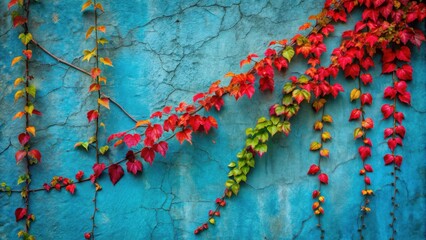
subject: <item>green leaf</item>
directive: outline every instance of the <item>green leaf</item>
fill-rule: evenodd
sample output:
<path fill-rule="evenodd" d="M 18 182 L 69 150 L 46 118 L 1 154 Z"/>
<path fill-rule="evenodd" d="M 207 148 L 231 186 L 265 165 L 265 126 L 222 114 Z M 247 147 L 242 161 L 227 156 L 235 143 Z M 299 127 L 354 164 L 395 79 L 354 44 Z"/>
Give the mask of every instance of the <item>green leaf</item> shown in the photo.
<path fill-rule="evenodd" d="M 280 120 L 279 117 L 277 117 L 273 116 L 272 118 L 271 116 L 271 120 L 272 124 L 277 125 L 278 124 Z"/>
<path fill-rule="evenodd" d="M 239 168 L 234 168 L 232 171 L 234 176 L 240 175 L 242 172 Z"/>
<path fill-rule="evenodd" d="M 108 40 L 104 38 L 100 38 L 99 40 L 98 38 L 98 43 L 102 44 L 103 45 L 109 42 L 108 41 Z"/>
<path fill-rule="evenodd" d="M 28 180 L 28 175 L 22 175 L 18 177 L 17 185 L 18 183 L 18 185 L 22 183 L 26 182 L 27 178 Z"/>
<path fill-rule="evenodd" d="M 106 146 L 102 146 L 99 150 L 99 152 L 103 155 L 109 150 L 109 146 L 105 145 Z"/>
<path fill-rule="evenodd" d="M 249 166 L 245 166 L 242 168 L 241 169 L 245 176 L 246 175 L 247 175 L 250 170 L 250 167 Z"/>
<path fill-rule="evenodd" d="M 250 136 L 248 135 L 252 136 L 253 134 L 253 129 L 251 128 L 247 128 L 246 131 L 246 136 Z"/>
<path fill-rule="evenodd" d="M 308 91 L 304 89 L 303 90 L 302 88 L 301 93 L 306 101 L 309 102 L 311 97 L 311 93 Z"/>
<path fill-rule="evenodd" d="M 229 165 L 228 163 L 228 167 L 233 168 L 237 165 L 236 164 L 233 160 Z"/>
<path fill-rule="evenodd" d="M 280 115 L 282 115 L 285 111 L 285 107 L 283 106 L 277 106 L 275 109 L 275 114 Z"/>
<path fill-rule="evenodd" d="M 34 85 L 29 85 L 29 86 L 25 88 L 26 92 L 31 95 L 31 96 L 35 98 L 36 94 L 36 89 Z"/>
<path fill-rule="evenodd" d="M 255 167 L 255 160 L 254 159 L 250 159 L 252 160 L 248 161 L 248 165 L 253 168 Z"/>
<path fill-rule="evenodd" d="M 241 168 L 246 165 L 246 161 L 239 160 L 238 163 L 238 167 Z"/>
<path fill-rule="evenodd" d="M 286 82 L 283 88 L 283 92 L 286 94 L 287 94 L 293 91 L 296 87 L 292 82 Z"/>
<path fill-rule="evenodd" d="M 309 78 L 305 75 L 301 75 L 298 79 L 298 82 L 301 84 L 305 84 L 309 82 Z"/>
<path fill-rule="evenodd" d="M 257 145 L 254 149 L 256 151 L 260 154 L 266 153 L 267 151 L 267 145 L 265 144 L 261 144 Z"/>
<path fill-rule="evenodd" d="M 239 191 L 240 185 L 236 183 L 237 184 L 235 184 L 231 186 L 231 190 L 235 195 L 239 195 L 238 194 Z"/>
<path fill-rule="evenodd" d="M 283 50 L 282 55 L 285 58 L 290 62 L 291 62 L 291 60 L 294 56 L 295 55 L 295 51 L 294 51 L 293 47 L 289 46 L 285 46 L 287 47 Z"/>
<path fill-rule="evenodd" d="M 235 182 L 235 181 L 231 179 L 228 179 L 225 184 L 226 187 L 229 188 L 236 183 Z"/>
<path fill-rule="evenodd" d="M 88 141 L 89 144 L 96 142 L 97 138 L 96 140 L 96 136 L 91 136 Z"/>
<path fill-rule="evenodd" d="M 288 106 L 293 103 L 293 98 L 291 94 L 285 94 L 282 100 L 282 104 L 286 106 Z"/>
<path fill-rule="evenodd" d="M 21 33 L 18 37 L 22 42 L 25 46 L 26 45 L 32 40 L 32 34 L 30 33 L 24 34 L 26 33 Z"/>
<path fill-rule="evenodd" d="M 258 144 L 259 143 L 259 139 L 257 138 L 252 139 L 248 138 L 247 140 L 246 138 L 246 147 L 250 146 L 254 149 Z"/>
<path fill-rule="evenodd" d="M 262 134 L 258 135 L 259 140 L 263 143 L 267 141 L 269 138 L 269 136 L 267 132 L 263 132 Z"/>
<path fill-rule="evenodd" d="M 284 121 L 282 124 L 282 131 L 287 135 L 290 133 L 291 129 L 291 125 L 289 121 Z"/>
<path fill-rule="evenodd" d="M 273 125 L 271 127 L 270 125 L 267 129 L 269 133 L 273 136 L 278 132 L 278 127 Z"/>

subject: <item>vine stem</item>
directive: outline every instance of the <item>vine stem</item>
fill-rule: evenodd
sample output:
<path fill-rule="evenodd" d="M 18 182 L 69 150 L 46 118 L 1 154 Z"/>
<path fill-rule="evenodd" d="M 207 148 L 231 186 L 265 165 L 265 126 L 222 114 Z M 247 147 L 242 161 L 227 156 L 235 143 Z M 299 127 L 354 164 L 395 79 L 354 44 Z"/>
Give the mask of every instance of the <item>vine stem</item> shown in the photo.
<path fill-rule="evenodd" d="M 25 183 L 26 183 L 25 190 L 26 194 L 25 201 L 25 205 L 27 213 L 28 214 L 29 214 L 30 208 L 30 192 L 29 194 L 31 178 L 30 165 L 30 160 L 28 154 L 28 150 L 26 147 L 26 151 L 27 153 L 25 158 L 26 160 L 26 173 L 27 177 Z M 25 64 L 25 86 L 27 90 L 29 86 L 30 75 L 29 72 L 29 61 L 28 57 L 26 57 Z M 29 12 L 30 4 L 30 0 L 26 0 L 25 8 L 27 23 L 25 23 L 24 28 L 25 34 L 28 34 L 29 30 L 28 26 L 28 22 L 30 11 Z M 29 114 L 30 113 L 26 112 L 25 117 L 25 129 L 27 129 L 30 125 L 29 118 Z M 28 106 L 30 102 L 29 95 L 28 91 L 25 91 L 26 105 L 27 106 Z M 26 222 L 29 220 L 26 220 L 25 228 L 25 232 L 29 233 L 30 227 L 30 225 Z M 25 46 L 25 50 L 29 50 L 29 47 L 27 43 Z"/>

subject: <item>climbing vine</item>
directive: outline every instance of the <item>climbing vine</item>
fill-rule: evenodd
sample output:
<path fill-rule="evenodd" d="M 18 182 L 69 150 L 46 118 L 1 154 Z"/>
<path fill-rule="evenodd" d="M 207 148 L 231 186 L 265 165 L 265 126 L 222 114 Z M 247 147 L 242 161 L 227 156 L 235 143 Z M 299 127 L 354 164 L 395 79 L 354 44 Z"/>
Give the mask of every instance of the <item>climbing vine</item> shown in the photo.
<path fill-rule="evenodd" d="M 142 159 L 151 166 L 159 155 L 165 157 L 169 149 L 169 140 L 176 139 L 181 144 L 185 141 L 192 144 L 192 135 L 197 132 L 211 133 L 212 128 L 219 128 L 216 119 L 207 113 L 213 109 L 221 112 L 227 95 L 238 100 L 245 96 L 250 99 L 255 93 L 256 84 L 262 92 L 273 92 L 277 86 L 274 79 L 278 72 L 285 72 L 294 57 L 302 57 L 309 67 L 299 76 L 292 76 L 282 87 L 283 95 L 279 102 L 270 107 L 268 117 L 260 117 L 254 127 L 246 130 L 246 140 L 243 148 L 228 166 L 230 170 L 223 195 L 215 200 L 215 209 L 209 210 L 207 220 L 194 230 L 194 234 L 199 234 L 215 223 L 227 203 L 226 199 L 239 194 L 243 182 L 247 182 L 249 173 L 255 167 L 256 159 L 267 153 L 269 140 L 275 135 L 282 134 L 288 136 L 291 130 L 291 120 L 298 113 L 304 102 L 312 103 L 312 108 L 322 116 L 314 125 L 314 130 L 320 132 L 320 138 L 310 143 L 310 150 L 318 153 L 318 161 L 309 167 L 308 174 L 318 176 L 319 188 L 312 190 L 313 212 L 317 217 L 321 238 L 325 237 L 325 230 L 321 224 L 321 219 L 325 214 L 323 206 L 325 199 L 322 186 L 329 184 L 329 176 L 321 167 L 322 161 L 328 161 L 331 152 L 323 145 L 331 139 L 331 134 L 323 128 L 334 120 L 325 107 L 330 95 L 335 98 L 344 89 L 338 82 L 344 80 L 338 75 L 341 70 L 346 78 L 357 79 L 357 87 L 350 91 L 350 101 L 359 101 L 359 105 L 351 111 L 349 121 L 361 122 L 353 132 L 354 139 L 362 139 L 362 145 L 357 149 L 362 162 L 360 173 L 363 178 L 361 200 L 359 236 L 364 239 L 365 219 L 372 210 L 369 205 L 373 195 L 370 176 L 374 169 L 366 161 L 372 154 L 373 145 L 367 134 L 377 120 L 368 117 L 366 110 L 374 111 L 373 96 L 364 89 L 374 80 L 368 70 L 375 66 L 374 57 L 381 55 L 382 73 L 391 76 L 391 85 L 384 89 L 384 97 L 392 102 L 380 106 L 383 117 L 392 121 L 391 126 L 383 131 L 390 152 L 383 157 L 386 165 L 392 165 L 392 184 L 390 239 L 395 239 L 397 235 L 396 213 L 398 206 L 398 174 L 403 158 L 395 149 L 401 145 L 407 129 L 401 124 L 405 117 L 403 113 L 397 110 L 397 104 L 411 104 L 411 96 L 406 83 L 412 80 L 411 52 L 410 45 L 419 47 L 425 39 L 424 33 L 415 27 L 415 23 L 423 22 L 426 15 L 426 6 L 422 1 L 360 0 L 326 0 L 323 10 L 318 14 L 309 18 L 316 23 L 308 22 L 299 27 L 300 32 L 309 30 L 307 34 L 297 34 L 289 40 L 273 40 L 261 59 L 257 54 L 250 54 L 240 62 L 240 67 L 251 65 L 249 69 L 242 73 L 229 72 L 224 77 L 230 79 L 229 84 L 223 85 L 221 80 L 214 82 L 208 90 L 195 94 L 191 103 L 181 102 L 176 106 L 166 106 L 152 114 L 149 119 L 135 120 L 122 106 L 101 91 L 108 81 L 103 74 L 105 66 L 113 67 L 110 57 L 99 55 L 100 48 L 109 41 L 100 35 L 106 32 L 106 27 L 98 22 L 100 14 L 105 12 L 103 5 L 95 0 L 89 0 L 82 5 L 81 11 L 93 11 L 94 23 L 85 31 L 85 38 L 94 42 L 94 47 L 83 51 L 83 60 L 92 66 L 88 71 L 62 60 L 42 46 L 34 39 L 29 29 L 30 0 L 10 0 L 7 8 L 17 9 L 11 12 L 14 28 L 23 27 L 19 37 L 25 47 L 21 55 L 13 58 L 11 66 L 24 64 L 24 75 L 15 79 L 14 87 L 23 87 L 15 92 L 15 101 L 24 100 L 24 109 L 15 114 L 14 119 L 25 117 L 25 130 L 17 136 L 21 148 L 15 154 L 16 162 L 25 165 L 25 173 L 19 177 L 18 184 L 25 183 L 21 190 L 15 190 L 3 182 L 0 191 L 8 194 L 20 193 L 25 205 L 15 210 L 16 221 L 25 220 L 25 230 L 19 231 L 18 236 L 27 239 L 36 239 L 30 232 L 30 227 L 36 216 L 30 212 L 30 193 L 64 188 L 73 195 L 77 184 L 91 181 L 95 188 L 93 201 L 92 228 L 83 234 L 85 239 L 94 239 L 95 235 L 98 191 L 102 189 L 97 180 L 106 172 L 114 186 L 118 183 L 125 173 L 121 165 L 125 162 L 127 172 L 136 175 L 143 172 Z M 34 106 L 36 90 L 30 70 L 32 55 L 31 46 L 37 47 L 55 60 L 89 76 L 91 80 L 88 92 L 96 98 L 96 106 L 85 114 L 90 124 L 94 124 L 95 133 L 88 140 L 77 142 L 74 148 L 89 151 L 93 148 L 95 152 L 93 171 L 89 177 L 84 177 L 84 172 L 79 169 L 75 176 L 76 182 L 71 178 L 56 176 L 39 188 L 31 188 L 31 178 L 30 165 L 41 163 L 41 153 L 31 145 L 31 139 L 36 136 L 36 127 L 29 121 L 33 115 L 42 115 Z M 101 146 L 99 130 L 106 125 L 102 122 L 104 108 L 109 109 L 110 103 L 114 104 L 127 116 L 135 122 L 134 126 L 109 136 L 106 145 Z M 334 30 L 334 24 L 338 22 L 346 23 L 348 15 L 356 8 L 362 9 L 361 20 L 356 23 L 353 30 L 343 31 L 341 44 L 330 53 L 329 66 L 323 67 L 321 56 L 328 51 L 324 41 Z M 102 155 L 121 144 L 127 147 L 127 155 L 106 165 L 101 159 Z M 331 85 L 331 77 L 338 81 Z"/>

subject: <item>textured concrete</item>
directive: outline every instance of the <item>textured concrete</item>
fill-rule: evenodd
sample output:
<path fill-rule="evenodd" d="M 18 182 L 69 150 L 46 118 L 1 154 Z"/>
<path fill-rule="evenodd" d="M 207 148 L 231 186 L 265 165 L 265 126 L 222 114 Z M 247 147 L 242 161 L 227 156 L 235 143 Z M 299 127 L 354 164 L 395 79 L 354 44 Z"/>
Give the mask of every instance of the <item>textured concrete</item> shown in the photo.
<path fill-rule="evenodd" d="M 229 71 L 239 71 L 239 61 L 251 52 L 262 54 L 270 40 L 292 37 L 307 18 L 321 9 L 323 1 L 230 1 L 190 1 L 156 1 L 107 1 L 103 2 L 106 12 L 98 20 L 108 28 L 106 36 L 111 42 L 99 53 L 112 59 L 115 66 L 104 71 L 109 80 L 105 91 L 139 119 L 147 118 L 151 112 L 184 100 L 191 101 L 193 94 L 207 89 L 210 83 L 220 78 Z M 208 136 L 202 134 L 194 136 L 193 145 L 172 141 L 166 158 L 158 158 L 152 166 L 144 164 L 144 174 L 137 177 L 127 174 L 114 188 L 105 174 L 100 180 L 103 189 L 98 195 L 96 239 L 193 239 L 193 228 L 206 220 L 208 210 L 214 208 L 214 199 L 222 193 L 227 174 L 227 165 L 244 144 L 245 128 L 253 126 L 257 118 L 267 114 L 269 105 L 280 100 L 280 87 L 291 74 L 302 72 L 305 66 L 296 59 L 287 74 L 281 74 L 277 80 L 277 91 L 273 94 L 256 93 L 252 100 L 244 99 L 236 103 L 228 97 L 223 111 L 216 115 L 220 128 Z M 318 117 L 307 104 L 294 120 L 290 137 L 275 136 L 267 154 L 258 163 L 237 198 L 229 201 L 216 225 L 202 234 L 201 239 L 316 239 L 319 235 L 311 208 L 311 191 L 317 187 L 317 179 L 306 175 L 309 165 L 317 161 L 317 156 L 308 151 L 310 142 L 320 137 L 310 129 Z M 90 174 L 95 154 L 73 149 L 74 143 L 88 138 L 94 130 L 93 124 L 87 125 L 86 111 L 95 107 L 96 100 L 86 92 L 91 80 L 86 76 L 57 62 L 34 47 L 31 68 L 37 88 L 36 107 L 45 115 L 30 119 L 38 129 L 34 144 L 43 154 L 42 163 L 32 168 L 32 187 L 39 187 L 56 175 L 71 177 L 80 169 Z M 352 131 L 358 124 L 346 121 L 354 105 L 349 100 L 349 92 L 357 84 L 340 76 L 337 80 L 347 91 L 327 105 L 326 112 L 333 115 L 336 123 L 326 128 L 334 138 L 327 146 L 331 152 L 330 160 L 321 165 L 330 176 L 330 184 L 322 189 L 326 199 L 323 223 L 327 239 L 356 239 L 363 181 L 358 173 L 361 163 L 357 153 L 358 142 L 352 140 Z M 404 158 L 399 184 L 397 226 L 399 239 L 424 239 L 426 235 L 425 212 L 426 171 L 425 152 L 426 131 L 423 126 L 426 112 L 425 46 L 413 52 L 414 81 L 408 85 L 413 97 L 413 106 L 397 106 L 405 112 L 407 133 L 403 148 L 397 150 Z M 54 1 L 35 2 L 31 9 L 30 30 L 38 42 L 60 57 L 86 69 L 90 69 L 89 64 L 80 62 L 83 49 L 93 46 L 91 41 L 84 41 L 84 34 L 94 18 L 89 12 L 81 13 L 81 1 Z M 14 154 L 19 147 L 16 135 L 23 130 L 23 120 L 10 121 L 22 103 L 13 101 L 13 80 L 24 71 L 19 67 L 10 68 L 10 59 L 21 53 L 22 45 L 17 38 L 20 30 L 12 28 L 5 0 L 0 5 L 1 17 L 0 34 L 0 179 L 17 189 L 16 179 L 24 170 L 23 164 L 15 165 Z M 82 239 L 84 232 L 90 231 L 94 189 L 90 183 L 78 184 L 74 197 L 63 190 L 31 194 L 30 208 L 37 218 L 30 231 L 39 239 Z M 369 88 L 374 98 L 374 106 L 366 109 L 367 115 L 375 120 L 375 128 L 369 134 L 375 146 L 370 162 L 374 169 L 371 178 L 376 195 L 371 202 L 372 211 L 367 218 L 366 239 L 386 239 L 390 237 L 390 221 L 391 167 L 384 167 L 382 157 L 388 151 L 382 130 L 392 124 L 381 119 L 382 90 L 393 81 L 387 76 L 381 76 L 379 67 L 373 71 L 374 83 Z M 24 206 L 19 196 L 0 194 L 0 239 L 14 239 L 24 223 L 15 223 L 14 209 Z M 99 138 L 105 139 L 109 134 L 132 127 L 132 122 L 115 107 L 111 105 L 111 111 L 103 113 L 102 120 L 106 125 Z M 107 163 L 123 158 L 124 148 L 112 150 L 102 161 Z M 352 25 L 360 14 L 355 12 L 347 25 L 340 25 L 336 28 L 341 32 Z M 339 44 L 338 34 L 334 34 L 326 43 L 330 48 Z"/>

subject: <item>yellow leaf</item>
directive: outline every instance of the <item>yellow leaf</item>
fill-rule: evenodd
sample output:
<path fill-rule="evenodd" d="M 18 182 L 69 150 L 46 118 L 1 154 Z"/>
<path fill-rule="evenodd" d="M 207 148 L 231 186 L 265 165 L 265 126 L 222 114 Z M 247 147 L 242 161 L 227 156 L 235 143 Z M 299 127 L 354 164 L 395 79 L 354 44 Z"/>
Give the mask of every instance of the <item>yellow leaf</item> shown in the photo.
<path fill-rule="evenodd" d="M 361 91 L 358 89 L 355 88 L 351 91 L 350 96 L 351 101 L 355 100 L 359 98 L 361 94 Z"/>
<path fill-rule="evenodd" d="M 22 82 L 23 82 L 23 78 L 16 78 L 14 82 L 14 86 L 16 87 L 18 85 Z"/>
<path fill-rule="evenodd" d="M 113 66 L 112 62 L 109 58 L 105 57 L 106 58 L 101 58 L 99 59 L 101 63 L 103 63 L 105 65 L 111 66 L 112 67 Z"/>
<path fill-rule="evenodd" d="M 32 105 L 28 106 L 25 106 L 24 108 L 25 112 L 29 113 L 31 116 L 34 109 L 34 106 Z"/>
<path fill-rule="evenodd" d="M 312 142 L 310 146 L 310 150 L 313 151 L 315 151 L 321 148 L 322 146 L 322 144 L 318 142 Z"/>
<path fill-rule="evenodd" d="M 14 98 L 15 102 L 16 101 L 23 96 L 24 96 L 25 92 L 23 90 L 19 90 L 15 93 Z"/>
<path fill-rule="evenodd" d="M 98 25 L 97 30 L 102 32 L 105 33 L 106 31 L 106 27 L 104 26 L 99 26 Z"/>
<path fill-rule="evenodd" d="M 89 27 L 89 28 L 86 33 L 85 38 L 88 39 L 95 28 L 96 27 L 93 26 Z"/>
<path fill-rule="evenodd" d="M 99 40 L 98 38 L 98 43 L 102 44 L 103 45 L 109 42 L 108 41 L 108 40 L 104 38 L 100 38 Z"/>
<path fill-rule="evenodd" d="M 95 183 L 95 190 L 98 191 L 102 190 L 101 184 L 100 186 L 98 183 Z"/>
<path fill-rule="evenodd" d="M 232 77 L 236 75 L 232 72 L 228 72 L 228 73 L 223 76 L 226 77 Z"/>
<path fill-rule="evenodd" d="M 136 127 L 138 127 L 144 125 L 150 124 L 150 120 L 141 120 L 137 122 L 135 126 Z"/>
<path fill-rule="evenodd" d="M 26 131 L 30 133 L 34 136 L 36 135 L 36 128 L 33 126 L 28 126 L 26 129 Z"/>
<path fill-rule="evenodd" d="M 105 124 L 102 122 L 101 121 L 100 126 L 105 128 Z"/>
<path fill-rule="evenodd" d="M 102 83 L 106 84 L 107 78 L 103 76 L 99 76 L 99 82 L 104 82 Z"/>
<path fill-rule="evenodd" d="M 12 66 L 16 64 L 17 62 L 21 61 L 23 57 L 21 56 L 17 56 L 19 57 L 16 57 L 12 60 L 11 65 Z"/>
<path fill-rule="evenodd" d="M 82 7 L 81 11 L 83 11 L 91 5 L 92 5 L 92 4 L 91 0 L 89 0 L 83 4 Z"/>
<path fill-rule="evenodd" d="M 214 218 L 210 218 L 209 220 L 210 224 L 214 225 L 215 223 L 215 219 Z"/>
<path fill-rule="evenodd" d="M 108 109 L 110 109 L 109 106 L 109 99 L 107 98 L 99 98 L 98 101 L 98 103 Z"/>
<path fill-rule="evenodd" d="M 25 115 L 25 112 L 21 111 L 22 112 L 18 112 L 14 115 L 13 119 L 19 118 L 23 118 L 21 117 Z"/>

